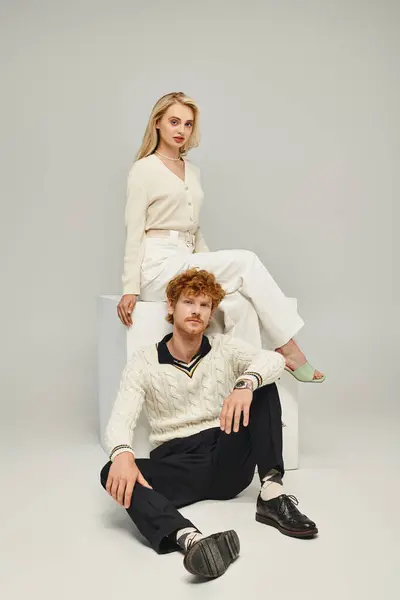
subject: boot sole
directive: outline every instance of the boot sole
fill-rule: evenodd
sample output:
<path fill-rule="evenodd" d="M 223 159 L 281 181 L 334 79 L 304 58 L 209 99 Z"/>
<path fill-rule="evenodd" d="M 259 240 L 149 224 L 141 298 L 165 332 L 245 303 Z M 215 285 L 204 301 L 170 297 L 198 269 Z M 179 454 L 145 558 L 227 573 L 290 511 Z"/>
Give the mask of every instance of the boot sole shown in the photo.
<path fill-rule="evenodd" d="M 238 557 L 240 550 L 240 542 L 237 533 L 232 530 L 216 535 L 210 536 L 202 539 L 193 546 L 184 557 L 184 566 L 191 574 L 200 576 L 211 579 L 219 577 L 224 574 L 232 562 Z"/>
<path fill-rule="evenodd" d="M 279 530 L 281 533 L 290 537 L 305 539 L 310 539 L 314 537 L 318 534 L 318 529 L 316 528 L 310 530 L 304 531 L 289 530 L 282 527 L 277 522 L 270 518 L 257 514 L 255 518 L 257 522 L 264 524 L 269 525 Z"/>

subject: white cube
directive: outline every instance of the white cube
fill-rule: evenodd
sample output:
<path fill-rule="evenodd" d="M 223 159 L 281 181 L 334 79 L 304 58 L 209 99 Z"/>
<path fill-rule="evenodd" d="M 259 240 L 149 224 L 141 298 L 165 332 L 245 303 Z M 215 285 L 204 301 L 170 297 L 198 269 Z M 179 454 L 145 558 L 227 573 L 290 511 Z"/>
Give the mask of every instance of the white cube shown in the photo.
<path fill-rule="evenodd" d="M 105 451 L 109 452 L 104 445 L 104 434 L 118 390 L 122 372 L 129 358 L 133 352 L 141 347 L 158 342 L 168 333 L 172 331 L 172 327 L 165 319 L 167 312 L 167 302 L 137 302 L 133 314 L 133 326 L 128 329 L 119 320 L 117 316 L 117 305 L 120 298 L 116 296 L 101 296 L 98 300 L 98 388 L 100 435 L 101 443 Z M 277 383 L 282 407 L 283 435 L 283 450 L 285 469 L 297 469 L 298 463 L 298 385 L 295 379 L 289 374 L 285 372 Z M 149 439 L 149 425 L 144 411 L 142 411 L 135 429 L 133 443 L 137 457 L 148 457 L 151 449 Z"/>

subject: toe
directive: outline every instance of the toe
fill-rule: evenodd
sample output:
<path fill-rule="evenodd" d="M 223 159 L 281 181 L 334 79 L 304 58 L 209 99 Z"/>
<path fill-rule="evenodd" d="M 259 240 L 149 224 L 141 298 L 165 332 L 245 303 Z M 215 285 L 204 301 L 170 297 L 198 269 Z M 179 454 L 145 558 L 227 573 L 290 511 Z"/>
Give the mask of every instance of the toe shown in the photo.
<path fill-rule="evenodd" d="M 317 370 L 315 370 L 313 379 L 320 379 L 324 377 L 324 374 Z"/>

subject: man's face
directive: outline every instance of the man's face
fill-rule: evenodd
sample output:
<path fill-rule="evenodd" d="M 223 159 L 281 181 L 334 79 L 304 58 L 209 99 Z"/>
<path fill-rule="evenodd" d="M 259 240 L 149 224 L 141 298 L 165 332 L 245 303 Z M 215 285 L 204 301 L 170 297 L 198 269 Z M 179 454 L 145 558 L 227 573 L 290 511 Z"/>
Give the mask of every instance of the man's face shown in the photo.
<path fill-rule="evenodd" d="M 174 307 L 168 300 L 168 312 L 173 315 L 174 321 L 174 328 L 192 335 L 203 334 L 208 325 L 212 315 L 212 302 L 211 298 L 203 294 L 195 296 L 182 293 Z"/>

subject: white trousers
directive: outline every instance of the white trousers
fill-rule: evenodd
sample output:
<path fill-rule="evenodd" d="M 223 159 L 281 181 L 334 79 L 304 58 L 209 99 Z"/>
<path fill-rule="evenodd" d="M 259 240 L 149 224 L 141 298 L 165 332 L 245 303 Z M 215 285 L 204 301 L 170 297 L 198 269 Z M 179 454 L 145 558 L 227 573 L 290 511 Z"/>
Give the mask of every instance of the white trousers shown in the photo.
<path fill-rule="evenodd" d="M 305 324 L 298 314 L 294 303 L 285 296 L 268 271 L 255 253 L 245 250 L 225 250 L 213 252 L 193 253 L 193 246 L 179 239 L 176 232 L 171 232 L 170 237 L 164 238 L 146 237 L 144 257 L 141 268 L 141 287 L 140 298 L 144 301 L 159 301 L 166 300 L 165 291 L 168 282 L 179 273 L 193 267 L 197 267 L 212 272 L 227 294 L 217 310 L 208 331 L 220 331 L 245 340 L 257 347 L 276 349 L 288 342 L 300 329 Z"/>

